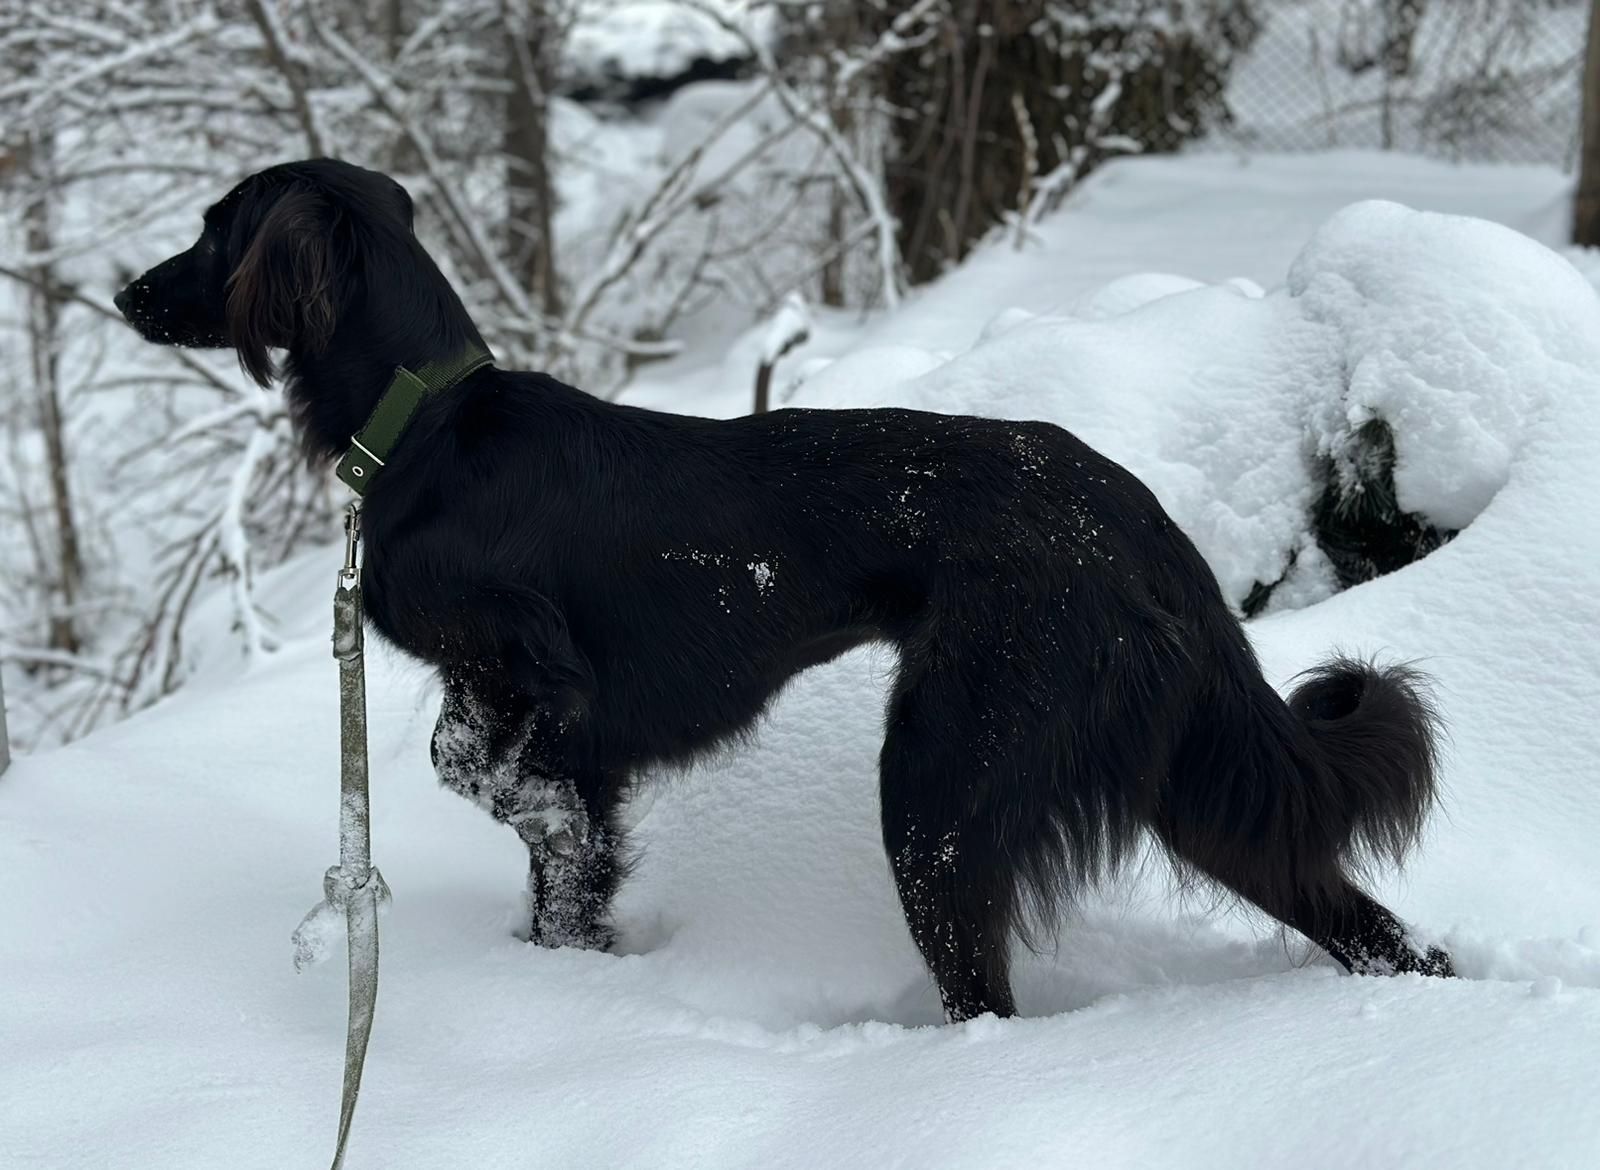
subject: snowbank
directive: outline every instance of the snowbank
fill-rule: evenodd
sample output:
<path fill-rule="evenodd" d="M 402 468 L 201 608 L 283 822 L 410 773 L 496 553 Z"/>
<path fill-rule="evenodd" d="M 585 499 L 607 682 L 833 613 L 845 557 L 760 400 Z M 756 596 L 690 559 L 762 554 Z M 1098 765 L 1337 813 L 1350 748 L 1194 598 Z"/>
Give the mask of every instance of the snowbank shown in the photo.
<path fill-rule="evenodd" d="M 941 1168 L 1349 1166 L 1466 1170 L 1590 1165 L 1600 1142 L 1600 742 L 1600 537 L 1587 519 L 1600 486 L 1600 367 L 1593 297 L 1553 255 L 1486 225 L 1368 204 L 1338 215 L 1304 249 L 1286 290 L 1145 280 L 1093 295 L 1072 311 L 997 314 L 993 289 L 1025 285 L 1040 258 L 989 251 L 800 388 L 807 402 L 895 401 L 1066 420 L 1147 475 L 1236 588 L 1293 544 L 1310 438 L 1284 455 L 1261 440 L 1353 411 L 1427 409 L 1456 421 L 1406 453 L 1414 498 L 1472 514 L 1456 541 L 1399 573 L 1251 625 L 1270 672 L 1279 681 L 1339 645 L 1425 659 L 1453 728 L 1444 815 L 1412 870 L 1376 891 L 1405 916 L 1445 936 L 1466 979 L 1351 979 L 1243 914 L 1206 915 L 1205 897 L 1173 901 L 1156 862 L 1093 897 L 1063 926 L 1059 951 L 1019 963 L 1021 1019 L 936 1027 L 938 1002 L 902 924 L 877 837 L 873 775 L 888 657 L 864 651 L 800 678 L 779 703 L 756 745 L 658 786 L 634 808 L 641 864 L 618 904 L 623 954 L 535 951 L 513 939 L 523 858 L 513 837 L 434 783 L 425 748 L 438 698 L 418 668 L 380 655 L 371 677 L 376 855 L 396 898 L 384 925 L 384 983 L 350 1167 Z M 0 1165 L 270 1168 L 316 1163 L 332 1135 L 343 1037 L 343 973 L 338 963 L 295 977 L 288 938 L 334 855 L 336 690 L 325 619 L 337 552 L 279 575 L 285 649 L 237 681 L 211 681 L 72 747 L 19 760 L 1 782 Z M 1261 191 L 1282 199 L 1282 171 L 1258 187 L 1243 173 L 1206 237 L 1227 242 Z M 1101 242 L 1132 270 L 1168 267 L 1137 218 Z M 1180 165 L 1119 168 L 1117 203 L 1147 204 Z M 951 328 L 963 283 L 992 328 Z M 1520 393 L 1498 414 L 1487 388 Z"/>

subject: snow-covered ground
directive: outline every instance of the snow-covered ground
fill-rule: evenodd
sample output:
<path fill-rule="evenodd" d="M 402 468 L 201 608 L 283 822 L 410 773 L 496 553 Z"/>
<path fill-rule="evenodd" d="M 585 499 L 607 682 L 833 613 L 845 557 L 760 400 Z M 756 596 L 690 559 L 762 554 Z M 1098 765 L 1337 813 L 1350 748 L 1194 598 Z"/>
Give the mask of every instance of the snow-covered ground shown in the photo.
<path fill-rule="evenodd" d="M 1600 302 L 1564 260 L 1506 229 L 1357 199 L 1481 216 L 1551 243 L 1561 236 L 1567 180 L 1548 170 L 1470 169 L 1349 153 L 1308 158 L 1135 160 L 1106 168 L 1022 250 L 995 246 L 885 320 L 824 319 L 778 373 L 796 405 L 895 402 L 1061 420 L 1143 474 L 1231 584 L 1272 566 L 1295 539 L 1304 476 L 1282 444 L 1299 427 L 1302 456 L 1372 411 L 1398 421 L 1401 493 L 1466 531 L 1429 559 L 1377 582 L 1251 623 L 1252 634 L 1278 682 L 1337 647 L 1423 658 L 1452 726 L 1444 809 L 1407 876 L 1383 879 L 1380 896 L 1454 949 L 1464 980 L 1346 978 L 1303 943 L 1198 895 L 1174 901 L 1158 860 L 1121 877 L 1062 924 L 1057 952 L 1020 961 L 1020 1019 L 939 1026 L 937 999 L 905 932 L 878 842 L 873 778 L 887 654 L 862 651 L 803 677 L 784 695 L 755 746 L 655 786 L 635 805 L 640 868 L 620 898 L 621 954 L 541 951 L 516 940 L 523 855 L 515 839 L 433 782 L 425 749 L 438 696 L 423 671 L 380 651 L 371 666 L 376 856 L 396 896 L 384 926 L 383 983 L 351 1167 L 1219 1167 L 1591 1167 L 1600 1163 L 1600 625 Z M 245 675 L 221 659 L 174 699 L 70 747 L 18 760 L 0 784 L 0 1167 L 315 1166 L 332 1136 L 344 1025 L 343 964 L 294 975 L 288 938 L 334 856 L 336 694 L 326 626 L 337 552 L 292 563 L 271 583 L 286 647 Z M 765 331 L 757 327 L 714 360 L 705 349 L 650 370 L 632 400 L 715 414 L 742 410 Z"/>

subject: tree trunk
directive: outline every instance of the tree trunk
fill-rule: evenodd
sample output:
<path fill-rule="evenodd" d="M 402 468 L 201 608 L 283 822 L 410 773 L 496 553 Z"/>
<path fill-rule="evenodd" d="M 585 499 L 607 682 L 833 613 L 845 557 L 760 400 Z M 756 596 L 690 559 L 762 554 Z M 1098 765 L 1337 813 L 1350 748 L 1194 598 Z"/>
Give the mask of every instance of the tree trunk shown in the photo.
<path fill-rule="evenodd" d="M 832 307 L 843 307 L 846 302 L 846 280 L 848 253 L 842 246 L 850 228 L 848 211 L 854 199 L 842 177 L 836 177 L 830 187 L 825 249 L 834 248 L 835 254 L 823 265 L 820 275 L 819 302 Z M 848 51 L 862 38 L 862 27 L 857 4 L 835 2 L 821 11 L 820 44 L 810 50 L 811 55 L 824 63 L 824 83 L 831 89 L 836 85 L 838 64 L 830 52 Z M 855 132 L 854 115 L 848 104 L 841 104 L 832 111 L 832 118 L 841 138 L 849 141 Z"/>
<path fill-rule="evenodd" d="M 379 14 L 380 30 L 386 44 L 389 61 L 395 61 L 404 42 L 408 25 L 403 0 L 382 0 Z"/>
<path fill-rule="evenodd" d="M 4 773 L 8 767 L 11 759 L 5 707 L 3 679 L 0 679 L 0 774 Z"/>
<path fill-rule="evenodd" d="M 841 181 L 830 184 L 827 232 L 823 245 L 824 249 L 834 249 L 835 253 L 822 267 L 820 274 L 819 302 L 824 305 L 837 308 L 845 306 L 845 267 L 848 254 L 842 246 L 847 230 L 846 200 L 850 197 Z"/>
<path fill-rule="evenodd" d="M 1582 140 L 1579 183 L 1575 201 L 1572 239 L 1575 244 L 1590 246 L 1600 245 L 1600 0 L 1591 0 L 1591 6 L 1582 99 Z"/>
<path fill-rule="evenodd" d="M 752 413 L 758 415 L 767 413 L 770 409 L 770 391 L 774 365 L 767 362 L 762 362 L 758 367 L 755 384 L 753 409 Z"/>
<path fill-rule="evenodd" d="M 52 265 L 45 261 L 32 270 L 38 283 L 28 285 L 26 311 L 31 354 L 31 374 L 38 410 L 38 422 L 44 442 L 57 559 L 54 566 L 39 566 L 49 585 L 47 645 L 51 648 L 76 655 L 82 645 L 75 618 L 84 572 L 72 501 L 59 380 L 59 328 L 60 300 L 53 291 L 56 281 Z M 54 188 L 49 180 L 50 143 L 25 137 L 20 150 L 19 168 L 31 190 L 23 213 L 28 254 L 46 257 L 54 244 L 49 212 Z"/>
<path fill-rule="evenodd" d="M 553 178 L 549 155 L 549 97 L 554 85 L 563 22 L 556 10 L 561 0 L 537 0 L 524 4 L 504 0 L 502 8 L 508 88 L 504 114 L 503 148 L 507 167 L 507 254 L 513 270 L 523 280 L 534 305 L 549 317 L 559 317 L 562 305 L 553 236 L 555 205 Z"/>

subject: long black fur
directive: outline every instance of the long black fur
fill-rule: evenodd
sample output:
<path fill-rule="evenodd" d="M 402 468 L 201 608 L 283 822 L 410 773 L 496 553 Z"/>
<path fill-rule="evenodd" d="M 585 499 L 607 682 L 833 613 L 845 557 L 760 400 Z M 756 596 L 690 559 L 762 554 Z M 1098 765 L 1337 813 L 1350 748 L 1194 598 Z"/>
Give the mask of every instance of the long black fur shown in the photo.
<path fill-rule="evenodd" d="M 1148 830 L 1190 871 L 1203 873 L 1314 940 L 1353 970 L 1451 973 L 1446 954 L 1413 946 L 1400 923 L 1351 881 L 1365 856 L 1398 860 L 1417 837 L 1435 794 L 1435 718 L 1419 675 L 1341 658 L 1315 670 L 1285 702 L 1269 687 L 1208 566 L 1140 481 L 1057 426 L 894 410 L 785 411 L 721 422 L 605 403 L 541 374 L 487 368 L 426 402 L 366 498 L 364 583 L 371 621 L 387 639 L 441 671 L 447 690 L 433 754 L 443 780 L 521 832 L 530 850 L 535 940 L 607 946 L 606 908 L 622 870 L 615 808 L 641 773 L 693 758 L 747 731 L 790 677 L 868 640 L 893 643 L 900 655 L 881 757 L 882 831 L 906 917 L 952 1019 L 1012 1010 L 1007 946 L 1029 918 L 1114 866 Z M 450 358 L 479 336 L 457 296 L 413 235 L 409 196 L 387 177 L 339 162 L 313 159 L 251 176 L 210 211 L 199 243 L 138 279 L 117 297 L 126 317 L 153 341 L 231 347 L 263 383 L 272 375 L 268 348 L 287 350 L 283 373 L 308 453 L 321 460 L 338 455 L 372 409 L 395 368 Z"/>

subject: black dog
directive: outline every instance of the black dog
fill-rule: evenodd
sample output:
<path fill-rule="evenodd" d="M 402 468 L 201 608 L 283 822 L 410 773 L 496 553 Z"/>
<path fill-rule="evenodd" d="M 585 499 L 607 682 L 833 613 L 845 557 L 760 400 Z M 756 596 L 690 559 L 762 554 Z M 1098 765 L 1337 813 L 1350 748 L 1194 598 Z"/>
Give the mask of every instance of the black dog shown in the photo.
<path fill-rule="evenodd" d="M 545 376 L 486 367 L 427 397 L 365 496 L 365 593 L 375 628 L 407 652 L 438 667 L 448 690 L 432 750 L 441 779 L 517 829 L 532 853 L 533 939 L 549 945 L 607 946 L 607 906 L 622 871 L 615 810 L 640 772 L 692 758 L 749 730 L 788 678 L 870 639 L 893 643 L 901 654 L 881 756 L 882 833 L 906 917 L 951 1019 L 1011 1011 L 1009 938 L 1119 860 L 1147 829 L 1190 871 L 1206 875 L 1317 942 L 1351 971 L 1452 973 L 1446 953 L 1416 948 L 1394 916 L 1351 883 L 1352 864 L 1375 853 L 1398 860 L 1417 836 L 1434 794 L 1435 718 L 1412 672 L 1338 659 L 1313 672 L 1285 703 L 1269 686 L 1206 564 L 1141 482 L 1058 427 L 895 410 L 785 411 L 721 422 L 606 404 Z M 460 300 L 413 235 L 410 197 L 388 177 L 333 160 L 278 165 L 247 179 L 207 212 L 200 241 L 127 286 L 116 304 L 150 341 L 233 349 L 262 384 L 273 375 L 268 347 L 285 348 L 288 394 L 312 457 L 344 454 L 397 370 L 450 362 L 482 343 Z"/>

